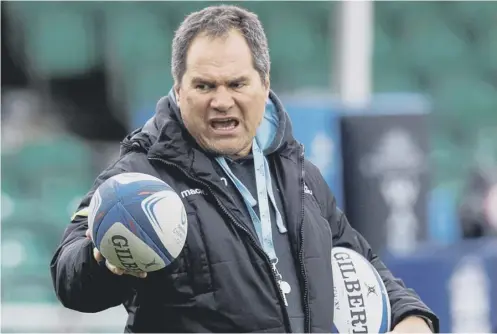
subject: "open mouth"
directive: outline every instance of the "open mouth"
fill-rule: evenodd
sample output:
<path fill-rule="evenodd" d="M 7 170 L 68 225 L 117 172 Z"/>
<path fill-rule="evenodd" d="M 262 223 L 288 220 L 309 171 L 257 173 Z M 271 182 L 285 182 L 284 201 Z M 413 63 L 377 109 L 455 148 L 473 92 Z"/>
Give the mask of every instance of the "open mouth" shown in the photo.
<path fill-rule="evenodd" d="M 239 121 L 233 118 L 228 118 L 224 119 L 219 119 L 213 120 L 209 123 L 214 130 L 227 131 L 235 129 L 239 124 Z"/>

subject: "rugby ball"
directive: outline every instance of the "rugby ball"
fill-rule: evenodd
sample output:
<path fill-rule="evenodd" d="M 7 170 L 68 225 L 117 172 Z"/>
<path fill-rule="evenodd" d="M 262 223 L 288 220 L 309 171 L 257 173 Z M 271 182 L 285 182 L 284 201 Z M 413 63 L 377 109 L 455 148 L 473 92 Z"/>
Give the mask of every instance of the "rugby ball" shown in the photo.
<path fill-rule="evenodd" d="M 165 182 L 153 176 L 140 173 L 123 173 L 109 178 L 96 189 L 89 205 L 88 223 L 95 246 L 108 261 L 115 266 L 131 272 L 143 271 L 150 272 L 159 270 L 170 264 L 180 253 L 184 246 L 187 234 L 187 215 L 182 201 L 176 192 Z"/>
<path fill-rule="evenodd" d="M 364 257 L 356 251 L 342 247 L 334 247 L 332 250 L 332 263 L 334 290 L 334 306 L 333 333 L 386 333 L 390 331 L 391 321 L 391 312 L 390 303 L 387 291 L 383 282 L 379 274 L 371 263 Z"/>

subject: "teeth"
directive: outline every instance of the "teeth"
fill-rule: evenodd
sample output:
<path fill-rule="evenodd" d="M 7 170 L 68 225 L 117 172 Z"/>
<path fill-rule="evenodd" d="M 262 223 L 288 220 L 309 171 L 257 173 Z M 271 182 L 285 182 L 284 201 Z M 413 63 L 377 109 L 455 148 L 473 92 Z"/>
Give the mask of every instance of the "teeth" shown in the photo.
<path fill-rule="evenodd" d="M 218 129 L 230 129 L 234 128 L 237 124 L 237 121 L 233 119 L 227 119 L 225 120 L 220 120 L 212 121 L 212 124 L 213 128 Z"/>

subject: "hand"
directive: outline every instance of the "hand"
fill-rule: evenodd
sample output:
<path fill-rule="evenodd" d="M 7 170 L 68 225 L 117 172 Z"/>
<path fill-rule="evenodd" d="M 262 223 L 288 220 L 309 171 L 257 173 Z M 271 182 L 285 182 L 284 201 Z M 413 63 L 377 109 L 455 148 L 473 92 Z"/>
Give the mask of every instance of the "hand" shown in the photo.
<path fill-rule="evenodd" d="M 113 265 L 107 260 L 105 258 L 105 264 L 109 271 L 111 271 L 113 274 L 120 275 L 126 274 L 141 278 L 145 278 L 148 274 L 145 272 L 132 272 L 124 270 Z M 93 248 L 93 255 L 95 260 L 99 263 L 104 260 L 104 258 L 97 248 Z M 88 229 L 86 232 L 86 238 L 92 240 L 91 235 L 91 231 Z"/>
<path fill-rule="evenodd" d="M 409 316 L 400 322 L 399 322 L 390 333 L 433 333 L 430 327 L 424 318 L 416 316 Z"/>

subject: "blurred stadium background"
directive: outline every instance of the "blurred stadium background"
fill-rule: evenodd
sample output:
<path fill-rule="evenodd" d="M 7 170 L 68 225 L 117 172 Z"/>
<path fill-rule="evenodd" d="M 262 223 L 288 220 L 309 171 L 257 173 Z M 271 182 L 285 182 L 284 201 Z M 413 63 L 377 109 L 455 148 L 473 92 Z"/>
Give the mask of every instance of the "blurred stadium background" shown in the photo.
<path fill-rule="evenodd" d="M 490 332 L 497 329 L 497 20 L 497 2 L 262 2 L 237 3 L 257 13 L 266 28 L 272 55 L 271 87 L 281 95 L 293 120 L 296 137 L 306 145 L 308 157 L 319 166 L 354 226 L 364 233 L 394 272 L 418 292 L 441 317 L 442 332 Z M 49 262 L 74 209 L 99 172 L 117 156 L 120 139 L 153 115 L 156 101 L 172 86 L 169 61 L 174 30 L 185 15 L 214 2 L 1 2 L 2 76 L 1 163 L 1 314 L 2 332 L 121 332 L 126 316 L 120 307 L 98 314 L 80 314 L 59 307 L 49 277 Z"/>

